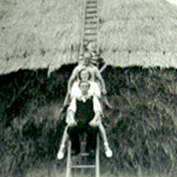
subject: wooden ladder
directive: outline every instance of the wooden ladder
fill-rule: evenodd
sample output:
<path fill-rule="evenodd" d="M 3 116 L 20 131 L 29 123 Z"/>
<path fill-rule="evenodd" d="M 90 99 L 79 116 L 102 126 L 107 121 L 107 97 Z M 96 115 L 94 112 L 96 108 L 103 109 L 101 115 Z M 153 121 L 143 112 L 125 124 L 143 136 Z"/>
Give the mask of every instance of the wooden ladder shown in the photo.
<path fill-rule="evenodd" d="M 71 175 L 73 169 L 81 169 L 83 173 L 83 170 L 88 169 L 95 169 L 95 177 L 100 177 L 100 163 L 99 156 L 100 150 L 99 139 L 99 135 L 97 135 L 97 143 L 95 155 L 95 163 L 93 165 L 87 164 L 85 164 L 85 160 L 84 159 L 84 164 L 75 164 L 75 163 L 72 156 L 71 155 L 71 145 L 72 147 L 70 140 L 68 143 L 67 162 L 66 165 L 66 177 L 72 177 L 72 173 Z M 88 157 L 90 155 L 86 153 L 82 153 L 78 155 L 82 158 Z M 84 174 L 83 175 L 84 177 Z"/>
<path fill-rule="evenodd" d="M 80 53 L 83 53 L 84 49 L 84 46 L 86 46 L 88 42 L 95 42 L 97 50 L 98 53 L 98 30 L 99 26 L 98 9 L 98 0 L 85 0 L 84 8 L 83 19 L 83 26 L 81 38 L 81 46 Z"/>

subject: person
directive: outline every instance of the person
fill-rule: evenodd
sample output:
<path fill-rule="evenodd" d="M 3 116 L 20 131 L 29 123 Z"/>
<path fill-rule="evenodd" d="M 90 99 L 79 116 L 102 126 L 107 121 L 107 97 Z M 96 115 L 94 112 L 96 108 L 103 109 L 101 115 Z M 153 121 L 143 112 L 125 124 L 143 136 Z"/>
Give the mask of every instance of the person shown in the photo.
<path fill-rule="evenodd" d="M 92 57 L 91 62 L 93 65 L 97 66 L 97 67 L 100 71 L 101 72 L 105 69 L 107 65 L 106 64 L 104 60 L 97 51 L 97 47 L 95 42 L 94 41 L 90 41 L 86 44 L 85 49 L 85 50 L 89 52 L 90 53 Z"/>
<path fill-rule="evenodd" d="M 102 111 L 101 106 L 97 97 L 95 96 L 90 95 L 88 91 L 90 87 L 90 83 L 87 81 L 80 81 L 79 83 L 79 87 L 81 90 L 82 94 L 79 98 L 73 97 L 73 98 L 68 109 L 68 113 L 66 119 L 67 126 L 66 126 L 62 140 L 60 148 L 58 152 L 57 157 L 59 160 L 63 159 L 65 150 L 65 144 L 69 137 L 70 137 L 72 144 L 73 154 L 77 154 L 80 152 L 80 148 L 79 135 L 85 132 L 87 136 L 87 140 L 86 151 L 89 153 L 93 154 L 94 151 L 96 147 L 96 133 L 97 133 L 99 129 L 104 143 L 105 153 L 107 157 L 112 157 L 113 152 L 112 151 L 109 146 L 109 144 L 107 138 L 106 133 L 101 121 Z"/>
<path fill-rule="evenodd" d="M 101 91 L 98 83 L 90 80 L 91 76 L 91 73 L 85 69 L 82 69 L 78 74 L 78 78 L 80 79 L 74 82 L 72 87 L 71 90 L 70 94 L 71 100 L 73 97 L 77 97 L 77 98 L 81 96 L 82 93 L 79 87 L 79 82 L 82 81 L 88 81 L 90 85 L 90 87 L 88 91 L 88 94 L 95 96 L 97 96 L 100 100 L 101 96 Z"/>
<path fill-rule="evenodd" d="M 78 77 L 78 73 L 83 69 L 85 69 L 89 71 L 91 75 L 90 78 L 90 80 L 98 82 L 100 85 L 101 90 L 103 94 L 106 94 L 106 88 L 105 83 L 100 73 L 100 72 L 97 67 L 92 64 L 91 61 L 91 57 L 92 57 L 90 53 L 89 52 L 85 52 L 83 58 L 82 57 L 82 62 L 80 61 L 78 65 L 79 66 L 76 66 L 72 73 L 70 78 L 68 82 L 68 91 L 70 92 L 72 86 L 74 82 L 75 81 L 79 79 Z"/>
<path fill-rule="evenodd" d="M 81 60 L 78 65 L 77 65 L 73 71 L 69 80 L 68 83 L 67 93 L 62 107 L 60 112 L 61 112 L 65 111 L 69 104 L 71 100 L 70 93 L 71 93 L 71 89 L 73 85 L 74 82 L 79 80 L 79 73 L 82 69 L 86 69 L 90 74 L 90 81 L 93 81 L 98 83 L 100 88 L 103 100 L 106 106 L 111 109 L 113 108 L 109 103 L 106 96 L 107 93 L 105 83 L 100 73 L 100 72 L 97 67 L 93 65 L 90 61 L 91 61 L 91 54 L 89 52 L 85 52 L 83 58 L 79 59 Z"/>

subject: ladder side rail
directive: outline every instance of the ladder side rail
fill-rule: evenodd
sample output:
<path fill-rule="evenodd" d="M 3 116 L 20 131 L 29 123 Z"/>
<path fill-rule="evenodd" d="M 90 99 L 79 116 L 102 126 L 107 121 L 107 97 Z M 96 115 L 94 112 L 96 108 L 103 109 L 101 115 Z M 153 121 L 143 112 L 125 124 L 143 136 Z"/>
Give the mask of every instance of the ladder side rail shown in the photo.
<path fill-rule="evenodd" d="M 97 142 L 96 155 L 95 162 L 96 160 L 95 164 L 96 162 L 95 175 L 96 177 L 100 177 L 100 146 L 99 133 L 97 135 Z"/>
<path fill-rule="evenodd" d="M 99 10 L 99 7 L 98 0 L 97 1 L 97 50 L 96 48 L 97 53 L 101 52 L 99 50 L 99 12 L 98 14 Z"/>
<path fill-rule="evenodd" d="M 98 0 L 97 1 L 97 53 L 101 54 L 100 53 L 100 52 L 99 48 L 100 50 L 99 41 L 100 37 L 99 36 L 100 22 L 99 17 L 100 17 L 99 13 L 100 11 L 100 7 L 98 1 Z M 103 66 L 102 67 L 101 69 L 100 67 L 100 73 L 101 73 L 106 69 L 107 65 L 105 62 Z"/>
<path fill-rule="evenodd" d="M 83 10 L 84 8 L 83 13 L 83 15 L 82 19 L 83 17 L 82 22 L 82 26 L 81 37 L 80 41 L 81 41 L 79 54 L 80 56 L 83 52 L 83 46 L 84 40 L 85 26 L 85 21 L 86 7 L 86 1 L 88 0 L 84 0 L 84 5 L 82 6 L 84 6 Z"/>
<path fill-rule="evenodd" d="M 71 142 L 69 139 L 68 145 L 68 149 L 67 158 L 67 162 L 66 173 L 66 177 L 71 177 Z"/>

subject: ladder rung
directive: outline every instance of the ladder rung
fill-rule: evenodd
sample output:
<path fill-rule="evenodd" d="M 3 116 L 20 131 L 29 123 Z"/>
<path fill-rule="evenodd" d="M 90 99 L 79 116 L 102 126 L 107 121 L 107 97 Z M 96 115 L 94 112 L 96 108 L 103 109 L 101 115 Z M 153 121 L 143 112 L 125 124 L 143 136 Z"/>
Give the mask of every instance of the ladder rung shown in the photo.
<path fill-rule="evenodd" d="M 97 13 L 90 13 L 86 12 L 86 17 L 97 17 Z"/>
<path fill-rule="evenodd" d="M 97 9 L 97 4 L 86 4 L 86 9 Z"/>
<path fill-rule="evenodd" d="M 88 28 L 86 29 L 85 27 L 84 31 L 85 35 L 87 33 L 95 33 L 96 35 L 97 32 L 97 28 Z"/>
<path fill-rule="evenodd" d="M 84 39 L 83 42 L 83 44 L 87 44 L 87 43 L 92 41 L 95 42 L 97 40 L 95 39 Z"/>
<path fill-rule="evenodd" d="M 94 40 L 92 39 L 97 39 L 97 36 L 95 35 L 84 35 L 84 40 L 92 40 L 90 39 Z"/>
<path fill-rule="evenodd" d="M 98 2 L 94 1 L 87 1 L 87 4 L 96 4 Z"/>
<path fill-rule="evenodd" d="M 85 17 L 86 21 L 88 19 L 96 19 L 98 17 L 96 16 L 87 16 Z"/>
<path fill-rule="evenodd" d="M 97 17 L 97 12 L 93 12 L 93 14 L 91 11 L 91 13 L 87 11 L 85 15 L 86 17 L 89 16 L 93 16 Z"/>
<path fill-rule="evenodd" d="M 88 19 L 86 19 L 85 22 L 85 26 L 89 26 L 94 27 L 92 26 L 97 27 L 97 23 L 98 24 L 95 18 L 94 19 L 92 18 L 93 19 L 90 18 Z"/>
<path fill-rule="evenodd" d="M 85 28 L 85 33 L 96 33 L 98 31 L 96 30 L 97 28 L 92 29 L 94 28 L 91 29 L 87 28 L 88 29 Z"/>
<path fill-rule="evenodd" d="M 84 146 L 86 145 L 86 141 L 82 141 L 81 143 L 83 147 Z"/>
<path fill-rule="evenodd" d="M 97 15 L 95 14 L 86 14 L 85 17 L 87 19 L 97 19 Z"/>
<path fill-rule="evenodd" d="M 93 13 L 97 14 L 97 10 L 96 9 L 92 10 L 88 9 L 90 10 L 86 10 L 86 13 L 89 14 L 93 14 Z"/>
<path fill-rule="evenodd" d="M 96 33 L 85 33 L 85 36 L 96 36 L 98 34 Z"/>
<path fill-rule="evenodd" d="M 95 27 L 91 26 L 85 26 L 85 30 L 90 30 L 97 29 L 96 25 Z"/>
<path fill-rule="evenodd" d="M 90 4 L 86 6 L 86 11 L 87 9 L 92 10 L 96 10 L 97 8 L 96 4 L 92 5 L 93 4 Z"/>
<path fill-rule="evenodd" d="M 94 28 L 95 27 L 91 28 L 92 27 L 88 28 L 90 27 L 84 29 L 85 33 L 97 33 L 97 28 L 96 27 Z"/>
<path fill-rule="evenodd" d="M 97 24 L 97 21 L 85 21 L 85 24 Z"/>
<path fill-rule="evenodd" d="M 93 38 L 90 37 L 89 39 L 88 37 L 86 38 L 85 36 L 84 41 L 96 41 L 98 39 L 94 37 L 96 36 L 92 37 Z"/>
<path fill-rule="evenodd" d="M 81 153 L 77 156 L 89 156 L 89 153 Z"/>
<path fill-rule="evenodd" d="M 88 168 L 95 168 L 97 166 L 93 165 L 72 165 L 71 168 L 81 168 L 79 169 Z"/>

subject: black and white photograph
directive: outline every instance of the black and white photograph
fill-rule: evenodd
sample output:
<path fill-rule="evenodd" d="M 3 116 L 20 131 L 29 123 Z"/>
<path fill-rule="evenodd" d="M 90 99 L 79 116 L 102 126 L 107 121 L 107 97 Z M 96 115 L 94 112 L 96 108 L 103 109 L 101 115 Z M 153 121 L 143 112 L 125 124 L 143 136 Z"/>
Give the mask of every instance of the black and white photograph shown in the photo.
<path fill-rule="evenodd" d="M 177 0 L 0 0 L 0 177 L 177 177 L 177 172 Z"/>

